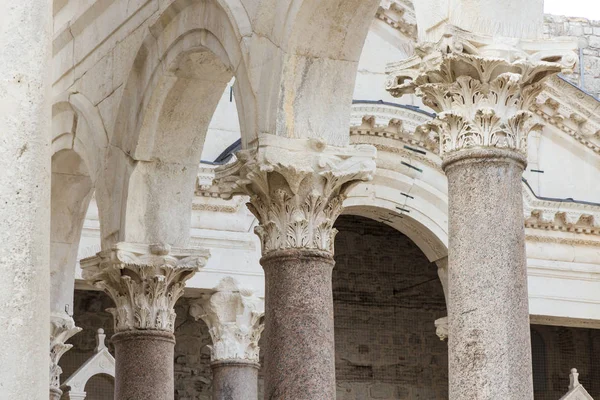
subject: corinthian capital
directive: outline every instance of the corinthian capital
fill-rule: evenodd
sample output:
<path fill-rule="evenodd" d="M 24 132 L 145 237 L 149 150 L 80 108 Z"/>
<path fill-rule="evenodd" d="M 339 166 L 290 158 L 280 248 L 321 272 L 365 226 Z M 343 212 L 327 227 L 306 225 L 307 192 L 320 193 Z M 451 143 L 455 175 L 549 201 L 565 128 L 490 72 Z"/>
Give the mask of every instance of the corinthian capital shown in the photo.
<path fill-rule="evenodd" d="M 216 288 L 216 292 L 208 297 L 196 300 L 190 307 L 190 315 L 197 320 L 202 319 L 207 325 L 212 339 L 211 356 L 212 361 L 222 361 L 226 360 L 247 361 L 259 363 L 259 349 L 258 342 L 264 327 L 260 320 L 264 313 L 264 302 L 253 291 L 241 288 L 234 279 L 229 277 L 223 279 Z"/>
<path fill-rule="evenodd" d="M 423 43 L 418 46 L 415 56 L 405 61 L 390 65 L 388 71 L 387 91 L 397 97 L 410 92 L 422 97 L 424 103 L 438 113 L 434 120 L 421 127 L 439 147 L 442 155 L 470 148 L 507 148 L 526 154 L 527 137 L 530 132 L 541 128 L 529 110 L 544 87 L 544 80 L 560 72 L 571 72 L 577 60 L 575 52 L 576 43 L 570 40 L 556 41 L 551 45 L 545 42 L 525 41 L 507 38 L 493 38 L 478 36 L 450 27 L 439 43 Z"/>
<path fill-rule="evenodd" d="M 95 257 L 80 260 L 84 277 L 90 284 L 105 291 L 115 303 L 116 307 L 107 310 L 113 314 L 116 332 L 135 330 L 156 330 L 173 332 L 176 315 L 173 307 L 183 293 L 185 282 L 204 266 L 209 256 L 209 251 L 201 249 L 184 249 L 172 248 L 167 245 L 149 245 L 126 243 L 118 243 L 111 250 L 98 253 Z"/>
<path fill-rule="evenodd" d="M 83 329 L 75 326 L 75 323 L 71 317 L 65 314 L 52 314 L 50 321 L 50 399 L 59 399 L 62 393 L 60 389 L 60 376 L 62 372 L 59 362 L 61 358 L 68 350 L 72 348 L 73 344 L 66 344 L 66 341 Z"/>
<path fill-rule="evenodd" d="M 342 204 L 348 187 L 356 182 L 371 180 L 375 169 L 376 149 L 369 145 L 349 146 L 344 148 L 328 146 L 324 142 L 312 139 L 290 139 L 263 134 L 256 149 L 244 150 L 237 153 L 238 160 L 233 164 L 217 169 L 216 177 L 221 194 L 225 199 L 237 195 L 250 195 L 249 208 L 261 224 L 254 230 L 262 241 L 263 255 L 275 250 L 302 248 L 332 251 L 336 231 L 332 225 L 342 209 Z"/>

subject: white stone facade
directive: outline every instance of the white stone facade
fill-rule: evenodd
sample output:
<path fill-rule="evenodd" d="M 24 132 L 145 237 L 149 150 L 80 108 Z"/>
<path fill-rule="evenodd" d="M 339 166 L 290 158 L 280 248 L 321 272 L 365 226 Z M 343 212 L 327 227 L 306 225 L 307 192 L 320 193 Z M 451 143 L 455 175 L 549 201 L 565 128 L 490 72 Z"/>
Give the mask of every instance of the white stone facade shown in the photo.
<path fill-rule="evenodd" d="M 0 286 L 15 313 L 30 290 L 38 305 L 49 303 L 50 321 L 32 325 L 34 308 L 22 319 L 0 313 L 0 331 L 8 345 L 19 340 L 19 330 L 31 330 L 35 339 L 46 335 L 50 322 L 50 390 L 60 396 L 60 358 L 70 347 L 64 342 L 79 331 L 71 318 L 74 289 L 109 292 L 117 307 L 113 311 L 116 333 L 175 330 L 175 302 L 183 296 L 196 299 L 190 313 L 208 324 L 213 342 L 211 361 L 240 360 L 258 363 L 266 292 L 261 257 L 291 250 L 334 252 L 335 228 L 332 226 L 340 213 L 382 221 L 410 238 L 436 264 L 448 303 L 448 249 L 452 246 L 448 179 L 443 171 L 448 156 L 472 148 L 500 148 L 521 154 L 527 161 L 522 188 L 530 322 L 545 325 L 600 328 L 600 25 L 590 21 L 543 15 L 541 0 L 54 0 L 52 13 L 42 9 L 23 24 L 39 24 L 52 18 L 52 32 L 27 33 L 32 38 L 51 35 L 52 46 L 21 44 L 37 56 L 18 61 L 38 69 L 19 71 L 20 65 L 0 67 L 0 81 L 20 83 L 19 73 L 35 76 L 36 95 L 30 114 L 13 117 L 33 121 L 27 132 L 50 129 L 50 141 L 8 138 L 0 150 L 12 156 L 6 166 L 9 180 L 0 179 L 1 198 L 8 208 L 0 213 L 8 233 L 0 262 L 21 267 L 6 267 L 15 288 Z M 13 105 L 30 98 L 17 84 L 0 85 L 0 110 L 6 132 L 19 131 L 19 121 L 12 121 Z M 0 29 L 0 44 L 15 58 L 13 41 L 18 28 Z M 448 316 L 433 320 L 440 340 L 450 340 Z M 45 387 L 27 374 L 0 373 L 0 386 L 6 380 L 30 381 Z M 16 353 L 0 359 L 0 369 L 20 358 Z M 13 214 L 30 210 L 29 219 L 18 221 Z M 14 190 L 10 179 L 32 185 Z M 39 387 L 27 392 L 28 399 L 41 396 Z M 26 250 L 10 245 L 18 235 Z M 28 363 L 39 365 L 41 357 L 28 357 Z M 43 270 L 34 271 L 27 266 L 38 263 Z M 27 191 L 31 205 L 19 195 Z"/>

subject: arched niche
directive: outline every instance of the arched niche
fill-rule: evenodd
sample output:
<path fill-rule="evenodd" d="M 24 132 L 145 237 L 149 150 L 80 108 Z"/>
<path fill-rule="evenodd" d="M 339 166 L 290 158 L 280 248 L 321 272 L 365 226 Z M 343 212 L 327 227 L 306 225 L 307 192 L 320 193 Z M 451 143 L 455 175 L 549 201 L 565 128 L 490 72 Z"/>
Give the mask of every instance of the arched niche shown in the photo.
<path fill-rule="evenodd" d="M 177 246 L 185 246 L 189 238 L 190 213 L 195 181 L 207 129 L 224 89 L 232 77 L 236 77 L 234 90 L 243 141 L 246 137 L 247 115 L 252 115 L 254 106 L 240 45 L 239 29 L 224 8 L 216 1 L 174 2 L 150 28 L 150 32 L 139 49 L 128 78 L 121 101 L 108 154 L 105 175 L 99 186 L 99 195 L 107 199 L 107 210 L 100 210 L 105 217 L 106 234 L 103 238 L 103 247 L 121 241 L 144 243 L 162 242 Z"/>
<path fill-rule="evenodd" d="M 52 126 L 53 134 L 52 147 L 53 153 L 51 165 L 51 243 L 50 247 L 51 259 L 51 311 L 61 313 L 69 313 L 72 308 L 75 271 L 77 260 L 77 254 L 82 229 L 88 207 L 93 194 L 96 181 L 101 171 L 108 140 L 100 114 L 94 105 L 84 95 L 73 92 L 65 92 L 55 98 L 52 109 Z"/>

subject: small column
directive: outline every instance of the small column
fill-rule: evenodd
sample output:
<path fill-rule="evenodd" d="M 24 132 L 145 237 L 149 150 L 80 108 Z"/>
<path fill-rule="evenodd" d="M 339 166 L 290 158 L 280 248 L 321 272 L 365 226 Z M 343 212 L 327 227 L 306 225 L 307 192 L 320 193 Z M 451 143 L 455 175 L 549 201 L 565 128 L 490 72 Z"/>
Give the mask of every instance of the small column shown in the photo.
<path fill-rule="evenodd" d="M 559 42 L 554 53 L 547 52 L 547 43 L 525 42 L 522 46 L 518 39 L 495 44 L 494 39 L 450 30 L 438 44 L 428 43 L 418 48 L 416 57 L 395 66 L 387 88 L 395 95 L 415 91 L 438 115 L 424 128 L 438 144 L 448 182 L 449 200 L 449 264 L 448 273 L 449 397 L 453 400 L 533 399 L 524 225 L 521 177 L 526 164 L 526 148 L 529 131 L 541 129 L 529 108 L 543 88 L 543 80 L 572 67 L 575 59 L 570 42 L 563 51 Z M 542 56 L 561 63 L 539 61 Z"/>
<path fill-rule="evenodd" d="M 226 199 L 238 194 L 250 195 L 249 208 L 260 222 L 255 231 L 261 240 L 263 256 L 261 260 L 265 273 L 265 398 L 272 400 L 335 400 L 335 361 L 332 288 L 333 248 L 336 231 L 332 226 L 341 211 L 346 190 L 354 183 L 372 178 L 375 167 L 376 148 L 366 145 L 341 148 L 329 146 L 319 140 L 293 139 L 269 135 L 259 137 L 257 148 L 238 152 L 238 161 L 217 171 L 217 178 L 221 192 Z"/>
<path fill-rule="evenodd" d="M 207 324 L 213 343 L 211 347 L 211 366 L 213 373 L 213 400 L 258 400 L 259 341 L 263 326 L 261 319 L 264 314 L 264 302 L 250 290 L 242 288 L 233 278 L 227 277 L 215 288 L 216 292 L 208 297 L 196 300 L 190 307 L 190 315 L 197 320 L 201 319 Z"/>
<path fill-rule="evenodd" d="M 50 310 L 49 303 L 50 282 L 49 278 L 51 134 L 50 84 L 52 37 L 52 2 L 48 0 L 0 1 L 0 227 L 0 324 L 0 365 L 0 397 L 4 399 L 42 399 L 48 396 L 49 381 L 48 372 L 48 350 Z"/>
<path fill-rule="evenodd" d="M 192 250 L 172 248 L 166 244 L 148 245 L 128 243 L 118 243 L 111 250 L 98 253 L 98 255 L 81 261 L 83 276 L 90 284 L 105 291 L 115 303 L 116 307 L 109 310 L 114 318 L 116 332 L 112 337 L 112 341 L 115 346 L 115 400 L 168 400 L 174 398 L 174 326 L 176 315 L 173 307 L 183 293 L 186 281 L 205 264 L 209 255 L 208 251 L 197 249 Z"/>
<path fill-rule="evenodd" d="M 50 320 L 50 381 L 49 400 L 60 400 L 62 393 L 60 386 L 60 375 L 62 372 L 59 362 L 62 355 L 72 348 L 72 344 L 66 344 L 65 342 L 83 329 L 75 326 L 75 323 L 71 316 L 64 314 L 52 314 Z"/>

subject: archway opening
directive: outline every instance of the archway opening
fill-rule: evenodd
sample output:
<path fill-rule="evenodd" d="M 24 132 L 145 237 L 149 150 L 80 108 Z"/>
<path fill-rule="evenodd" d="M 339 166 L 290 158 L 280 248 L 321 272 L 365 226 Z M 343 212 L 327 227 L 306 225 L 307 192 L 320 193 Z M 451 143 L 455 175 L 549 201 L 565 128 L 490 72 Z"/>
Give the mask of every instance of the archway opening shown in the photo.
<path fill-rule="evenodd" d="M 53 303 L 51 307 L 52 311 L 71 313 L 72 307 L 75 269 L 79 244 L 85 217 L 88 206 L 93 193 L 93 183 L 84 160 L 74 150 L 66 149 L 55 153 L 52 159 L 51 194 L 51 298 Z"/>
<path fill-rule="evenodd" d="M 367 218 L 350 215 L 341 215 L 335 225 L 339 232 L 336 237 L 335 248 L 336 265 L 333 274 L 333 289 L 335 324 L 337 400 L 358 399 L 385 399 L 408 398 L 448 399 L 448 361 L 447 344 L 437 337 L 434 321 L 447 315 L 443 289 L 437 273 L 437 265 L 429 261 L 425 255 L 410 238 L 383 223 Z"/>
<path fill-rule="evenodd" d="M 86 384 L 85 388 L 86 396 L 86 400 L 110 400 L 114 399 L 114 378 L 111 376 L 103 374 L 99 374 L 91 377 Z"/>

